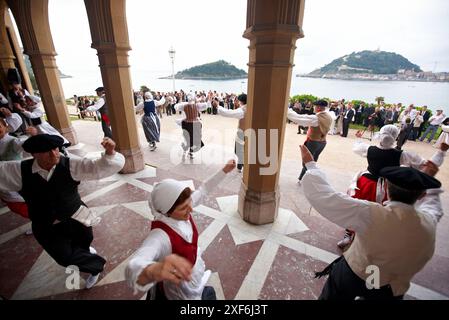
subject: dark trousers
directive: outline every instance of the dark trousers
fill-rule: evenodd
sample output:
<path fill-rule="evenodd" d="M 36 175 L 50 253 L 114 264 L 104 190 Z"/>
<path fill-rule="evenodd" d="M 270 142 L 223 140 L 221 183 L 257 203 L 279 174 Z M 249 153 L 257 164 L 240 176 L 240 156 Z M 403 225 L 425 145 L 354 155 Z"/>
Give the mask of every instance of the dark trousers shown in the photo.
<path fill-rule="evenodd" d="M 104 135 L 104 137 L 107 137 L 112 139 L 112 132 L 110 126 L 105 122 L 106 121 L 102 119 L 101 122 L 102 128 Z"/>
<path fill-rule="evenodd" d="M 327 280 L 322 290 L 319 300 L 354 300 L 357 296 L 365 300 L 399 300 L 403 299 L 403 296 L 393 296 L 392 288 L 388 285 L 383 286 L 378 289 L 368 289 L 366 286 L 366 282 L 359 277 L 352 271 L 344 257 L 341 257 L 338 261 L 333 264 Z"/>
<path fill-rule="evenodd" d="M 416 140 L 419 136 L 419 131 L 420 127 L 413 127 L 411 136 L 411 140 L 416 141 Z"/>
<path fill-rule="evenodd" d="M 217 300 L 215 291 L 213 287 L 211 286 L 205 286 L 203 290 L 201 300 Z M 154 300 L 167 300 L 167 299 L 163 290 L 163 285 L 162 287 L 161 283 L 157 283 L 156 286 L 155 291 L 155 295 Z M 149 290 L 146 297 L 146 300 L 152 300 L 152 297 Z"/>
<path fill-rule="evenodd" d="M 326 145 L 326 141 L 315 141 L 307 140 L 304 144 L 309 150 L 311 153 L 313 157 L 315 162 L 318 161 L 319 156 L 320 154 L 324 149 Z M 303 162 L 303 168 L 300 175 L 298 179 L 301 180 L 305 174 L 307 170 Z"/>
<path fill-rule="evenodd" d="M 90 245 L 93 240 L 93 236 L 92 227 L 87 227 L 75 220 L 71 219 L 52 225 L 46 225 L 44 226 L 33 223 L 32 226 L 33 235 L 46 252 L 60 265 L 66 267 L 72 265 L 77 266 L 81 272 L 89 273 L 95 275 L 103 271 L 106 260 L 99 255 L 90 253 L 89 249 Z"/>
<path fill-rule="evenodd" d="M 350 121 L 349 119 L 343 119 L 343 130 L 342 135 L 343 137 L 347 137 L 349 129 Z"/>
<path fill-rule="evenodd" d="M 235 153 L 238 159 L 237 162 L 237 169 L 241 170 L 243 168 L 244 162 L 244 145 L 239 143 L 236 140 L 235 143 Z"/>

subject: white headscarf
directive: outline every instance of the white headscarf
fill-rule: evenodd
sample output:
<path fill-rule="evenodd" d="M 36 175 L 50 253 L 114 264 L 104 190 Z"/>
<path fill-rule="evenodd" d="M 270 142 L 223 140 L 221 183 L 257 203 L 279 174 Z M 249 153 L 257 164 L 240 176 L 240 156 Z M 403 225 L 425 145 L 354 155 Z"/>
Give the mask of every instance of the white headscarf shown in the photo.
<path fill-rule="evenodd" d="M 391 125 L 386 125 L 382 127 L 380 131 L 376 134 L 375 138 L 379 140 L 380 142 L 380 146 L 384 148 L 392 148 L 399 134 L 399 130 L 395 125 L 389 124 Z"/>
<path fill-rule="evenodd" d="M 151 93 L 149 92 L 145 92 L 144 97 L 146 101 L 152 101 L 153 99 L 153 97 Z"/>
<path fill-rule="evenodd" d="M 152 212 L 155 217 L 159 214 L 161 214 L 167 217 L 167 213 L 176 201 L 184 189 L 188 187 L 185 183 L 172 179 L 165 179 L 154 185 L 154 187 L 149 200 L 149 205 L 152 210 Z"/>

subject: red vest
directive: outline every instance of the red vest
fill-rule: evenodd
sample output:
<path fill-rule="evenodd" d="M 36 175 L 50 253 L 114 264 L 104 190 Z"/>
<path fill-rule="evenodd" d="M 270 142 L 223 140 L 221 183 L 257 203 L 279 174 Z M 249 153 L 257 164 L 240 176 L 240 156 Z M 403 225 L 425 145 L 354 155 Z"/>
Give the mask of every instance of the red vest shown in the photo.
<path fill-rule="evenodd" d="M 166 224 L 161 221 L 153 221 L 151 225 L 151 230 L 158 228 L 162 229 L 169 237 L 171 243 L 172 249 L 172 253 L 177 254 L 185 258 L 193 264 L 191 265 L 195 265 L 196 260 L 197 256 L 197 250 L 198 234 L 196 226 L 190 214 L 189 220 L 192 226 L 193 231 L 192 242 L 191 244 L 185 240 L 176 232 L 170 227 Z"/>

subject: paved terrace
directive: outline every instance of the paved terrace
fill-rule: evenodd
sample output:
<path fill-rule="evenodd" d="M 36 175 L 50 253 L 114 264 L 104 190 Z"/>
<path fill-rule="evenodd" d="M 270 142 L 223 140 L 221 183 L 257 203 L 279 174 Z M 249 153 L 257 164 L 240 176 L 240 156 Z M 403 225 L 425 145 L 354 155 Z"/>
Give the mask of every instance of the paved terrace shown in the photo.
<path fill-rule="evenodd" d="M 0 207 L 0 294 L 8 299 L 145 299 L 143 292 L 135 296 L 124 280 L 124 270 L 129 258 L 148 234 L 152 217 L 147 202 L 155 182 L 168 177 L 188 181 L 193 188 L 198 188 L 203 181 L 223 165 L 213 160 L 214 156 L 223 155 L 225 160 L 233 155 L 233 138 L 237 124 L 236 120 L 210 115 L 203 115 L 204 156 L 202 165 L 200 155 L 193 161 L 182 162 L 179 156 L 181 131 L 174 121 L 178 116 L 163 116 L 161 142 L 155 152 L 150 152 L 139 122 L 138 129 L 147 167 L 137 174 L 116 175 L 100 181 L 82 182 L 79 189 L 84 201 L 102 216 L 102 221 L 94 229 L 94 247 L 108 261 L 98 283 L 91 290 L 84 290 L 84 279 L 79 290 L 70 290 L 65 287 L 66 269 L 59 266 L 45 253 L 32 236 L 23 234 L 30 226 L 29 221 L 11 212 L 5 207 Z M 200 244 L 206 265 L 213 272 L 209 283 L 216 288 L 218 299 L 317 299 L 325 279 L 313 279 L 314 271 L 320 270 L 340 254 L 336 243 L 343 235 L 344 231 L 320 216 L 312 209 L 303 195 L 302 187 L 296 183 L 300 167 L 299 145 L 306 137 L 296 134 L 296 125 L 287 124 L 280 180 L 281 199 L 279 215 L 274 224 L 255 226 L 243 222 L 237 212 L 237 196 L 242 176 L 235 169 L 193 212 L 200 234 Z M 435 256 L 414 279 L 405 299 L 447 299 L 449 295 L 449 216 L 443 216 L 438 228 Z M 351 131 L 347 139 L 329 135 L 328 144 L 319 161 L 334 186 L 340 191 L 345 191 L 354 173 L 366 167 L 366 160 L 351 153 L 355 132 Z M 96 156 L 101 150 L 100 142 L 102 135 L 100 123 L 93 121 L 73 121 L 81 143 L 71 148 L 70 153 L 80 156 Z M 404 148 L 430 157 L 435 150 L 430 144 L 408 141 Z M 446 161 L 438 174 L 445 189 L 449 184 L 449 165 Z M 444 208 L 448 209 L 449 193 L 442 195 Z"/>

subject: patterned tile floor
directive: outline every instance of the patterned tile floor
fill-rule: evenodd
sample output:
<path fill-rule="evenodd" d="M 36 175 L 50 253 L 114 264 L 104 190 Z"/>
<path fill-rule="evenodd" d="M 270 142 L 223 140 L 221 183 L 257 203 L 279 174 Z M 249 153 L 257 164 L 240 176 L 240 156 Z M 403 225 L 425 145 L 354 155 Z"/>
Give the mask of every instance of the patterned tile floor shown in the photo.
<path fill-rule="evenodd" d="M 240 173 L 232 172 L 195 210 L 194 215 L 200 234 L 199 242 L 207 268 L 213 272 L 209 282 L 216 289 L 218 299 L 317 299 L 325 280 L 312 278 L 314 273 L 336 258 L 339 252 L 335 244 L 343 234 L 343 230 L 320 217 L 308 204 L 295 182 L 297 164 L 286 161 L 283 165 L 280 183 L 282 193 L 280 214 L 274 224 L 256 226 L 245 223 L 237 213 L 237 198 L 241 177 Z M 59 266 L 45 253 L 32 236 L 23 234 L 30 226 L 29 221 L 11 212 L 6 207 L 0 207 L 0 295 L 7 299 L 142 299 L 146 297 L 142 292 L 136 295 L 127 287 L 124 277 L 124 270 L 129 258 L 149 232 L 152 218 L 147 201 L 155 182 L 168 177 L 191 182 L 192 188 L 198 188 L 203 180 L 220 167 L 213 165 L 190 165 L 183 163 L 169 166 L 163 151 L 158 154 L 145 151 L 145 156 L 155 166 L 146 166 L 144 171 L 129 175 L 117 175 L 98 181 L 80 183 L 80 193 L 84 201 L 101 215 L 102 220 L 94 229 L 93 247 L 108 261 L 98 283 L 90 290 L 84 290 L 84 279 L 80 284 L 80 289 L 68 289 L 66 282 L 69 276 L 64 268 Z M 446 249 L 438 246 L 434 258 L 414 279 L 411 287 L 406 296 L 407 299 L 449 299 L 449 258 Z M 69 152 L 82 156 L 93 156 L 98 153 L 94 143 L 76 146 Z M 446 240 L 447 225 L 445 221 L 438 234 L 437 243 Z M 331 180 L 341 179 L 343 175 L 330 171 Z M 295 172 L 292 179 L 290 172 Z"/>

